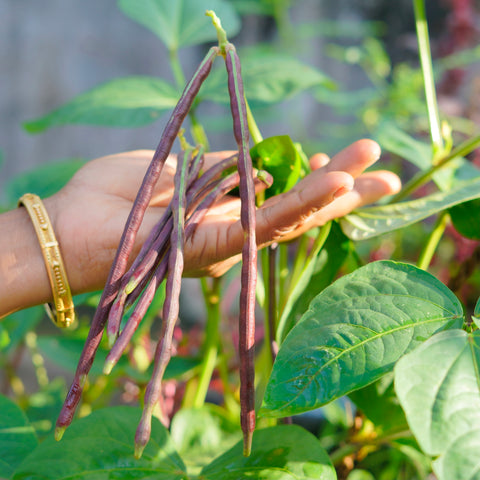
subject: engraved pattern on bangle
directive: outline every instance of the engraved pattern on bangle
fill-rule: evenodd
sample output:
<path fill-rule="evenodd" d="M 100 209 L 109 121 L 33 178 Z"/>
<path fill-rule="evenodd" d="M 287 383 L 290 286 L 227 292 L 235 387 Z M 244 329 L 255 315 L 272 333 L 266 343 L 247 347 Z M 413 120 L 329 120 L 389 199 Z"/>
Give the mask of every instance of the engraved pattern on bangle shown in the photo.
<path fill-rule="evenodd" d="M 39 241 L 53 295 L 53 304 L 55 308 L 53 309 L 51 304 L 46 304 L 46 309 L 49 316 L 56 325 L 63 328 L 72 325 L 75 318 L 73 301 L 65 269 L 59 248 L 59 245 L 54 233 L 48 214 L 40 198 L 33 194 L 25 194 L 19 199 L 18 206 L 24 205 L 30 217 Z"/>

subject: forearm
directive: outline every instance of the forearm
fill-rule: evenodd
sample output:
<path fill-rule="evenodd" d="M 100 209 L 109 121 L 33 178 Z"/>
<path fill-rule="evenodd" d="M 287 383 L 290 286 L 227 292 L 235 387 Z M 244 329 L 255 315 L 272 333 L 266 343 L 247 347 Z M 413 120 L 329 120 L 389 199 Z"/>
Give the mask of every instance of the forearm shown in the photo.
<path fill-rule="evenodd" d="M 19 208 L 0 215 L 0 318 L 17 310 L 43 303 L 51 299 L 51 290 L 39 243 L 27 211 L 23 208 Z"/>

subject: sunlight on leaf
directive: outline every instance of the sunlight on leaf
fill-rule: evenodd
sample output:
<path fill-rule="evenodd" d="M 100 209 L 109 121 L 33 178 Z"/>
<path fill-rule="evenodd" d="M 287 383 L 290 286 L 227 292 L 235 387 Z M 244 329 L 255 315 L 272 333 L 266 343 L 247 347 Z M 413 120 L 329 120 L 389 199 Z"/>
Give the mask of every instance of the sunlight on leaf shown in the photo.
<path fill-rule="evenodd" d="M 414 200 L 388 205 L 362 208 L 346 216 L 340 220 L 341 227 L 346 235 L 353 240 L 362 240 L 370 238 L 413 224 L 460 203 L 475 199 L 480 197 L 480 176 L 469 181 L 458 182 L 455 188 L 448 192 L 440 192 Z"/>
<path fill-rule="evenodd" d="M 293 425 L 285 425 L 258 430 L 253 435 L 252 453 L 249 457 L 243 457 L 243 446 L 241 441 L 230 450 L 219 457 L 202 470 L 200 478 L 204 480 L 232 480 L 243 479 L 260 480 L 269 479 L 324 480 L 336 480 L 336 474 L 327 454 L 316 437 L 299 426 Z"/>
<path fill-rule="evenodd" d="M 140 409 L 125 407 L 113 407 L 106 409 L 98 410 L 86 417 L 74 422 L 66 431 L 62 441 L 58 442 L 51 436 L 41 443 L 21 465 L 14 475 L 13 480 L 28 479 L 56 480 L 63 478 L 74 478 L 78 480 L 97 480 L 101 478 L 120 478 L 127 480 L 139 478 L 161 480 L 181 480 L 185 478 L 185 466 L 174 449 L 167 431 L 157 419 L 153 422 L 151 439 L 141 459 L 135 459 L 133 455 L 134 448 L 133 443 L 135 432 L 141 413 Z"/>
<path fill-rule="evenodd" d="M 450 290 L 429 273 L 410 265 L 388 261 L 380 261 L 371 263 L 341 278 L 327 288 L 312 301 L 308 310 L 286 338 L 279 351 L 268 383 L 260 415 L 274 417 L 283 417 L 315 409 L 349 392 L 367 385 L 392 370 L 397 360 L 439 330 L 461 326 L 463 319 L 463 310 L 459 301 Z"/>
<path fill-rule="evenodd" d="M 216 40 L 217 36 L 215 28 L 211 25 L 211 19 L 205 16 L 205 10 L 214 10 L 221 21 L 223 27 L 230 38 L 237 34 L 240 29 L 240 20 L 233 7 L 223 0 L 141 0 L 119 0 L 118 5 L 125 15 L 141 24 L 150 30 L 162 40 L 169 50 L 175 50 L 182 47 Z"/>
<path fill-rule="evenodd" d="M 257 102 L 263 104 L 278 103 L 316 86 L 321 86 L 328 89 L 333 89 L 337 86 L 331 79 L 319 70 L 288 55 L 261 48 L 251 48 L 239 52 L 242 64 L 242 75 L 245 86 L 245 94 L 249 102 Z M 218 103 L 229 104 L 229 99 L 226 80 L 225 68 L 214 68 L 200 92 L 201 97 Z"/>
<path fill-rule="evenodd" d="M 399 361 L 395 368 L 395 382 L 397 395 L 405 412 L 411 429 L 424 452 L 432 456 L 438 457 L 433 463 L 434 470 L 439 480 L 479 480 L 479 469 L 478 450 L 480 446 L 480 332 L 468 333 L 462 330 L 453 330 L 437 334 Z"/>
<path fill-rule="evenodd" d="M 28 133 L 39 133 L 51 127 L 72 124 L 83 124 L 113 127 L 137 127 L 151 123 L 158 119 L 163 112 L 174 108 L 180 95 L 178 91 L 165 81 L 150 77 L 137 77 L 120 78 L 110 81 L 79 95 L 69 102 L 43 117 L 23 124 Z"/>

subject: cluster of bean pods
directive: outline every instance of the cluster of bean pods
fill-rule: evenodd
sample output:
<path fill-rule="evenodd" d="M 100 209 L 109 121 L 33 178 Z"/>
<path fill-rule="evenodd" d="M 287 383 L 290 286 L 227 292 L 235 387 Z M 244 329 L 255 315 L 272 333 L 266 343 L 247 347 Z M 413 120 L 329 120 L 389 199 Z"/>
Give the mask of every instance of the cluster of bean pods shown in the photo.
<path fill-rule="evenodd" d="M 186 86 L 165 128 L 128 217 L 108 279 L 100 300 L 71 386 L 57 421 L 55 436 L 60 440 L 65 429 L 71 422 L 99 344 L 106 329 L 109 342 L 112 346 L 104 367 L 105 374 L 110 372 L 126 348 L 161 283 L 166 279 L 166 295 L 162 312 L 162 330 L 155 354 L 153 375 L 145 391 L 144 409 L 135 438 L 135 456 L 140 457 L 150 437 L 152 412 L 160 397 L 162 377 L 171 356 L 173 330 L 178 315 L 185 240 L 192 236 L 196 228 L 212 204 L 238 185 L 241 199 L 240 219 L 244 233 L 244 246 L 242 252 L 239 334 L 241 426 L 244 434 L 244 454 L 249 455 L 255 422 L 254 397 L 254 352 L 256 263 L 257 251 L 255 232 L 255 183 L 260 181 L 269 186 L 273 182 L 269 174 L 257 172 L 253 169 L 249 151 L 249 135 L 240 61 L 233 45 L 228 42 L 218 20 L 213 12 L 206 12 L 211 16 L 219 34 L 219 46 L 211 48 Z M 127 272 L 127 264 L 136 236 L 160 173 L 192 105 L 217 56 L 224 58 L 228 76 L 228 85 L 233 123 L 233 133 L 238 146 L 238 154 L 224 160 L 206 171 L 202 171 L 204 157 L 202 148 L 185 147 L 178 156 L 173 197 L 169 206 L 154 228 Z M 123 329 L 119 328 L 125 308 L 135 305 Z"/>

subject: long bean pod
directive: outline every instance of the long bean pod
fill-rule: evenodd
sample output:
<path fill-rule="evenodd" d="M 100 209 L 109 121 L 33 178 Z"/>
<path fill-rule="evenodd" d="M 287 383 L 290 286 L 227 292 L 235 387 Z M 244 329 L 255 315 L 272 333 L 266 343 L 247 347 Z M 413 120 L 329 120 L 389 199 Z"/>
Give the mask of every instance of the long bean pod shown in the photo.
<path fill-rule="evenodd" d="M 218 47 L 212 47 L 197 69 L 184 90 L 164 130 L 160 141 L 151 161 L 127 221 L 117 252 L 98 306 L 94 316 L 90 330 L 78 364 L 74 378 L 57 421 L 55 435 L 57 439 L 61 438 L 65 429 L 71 422 L 77 405 L 80 399 L 85 381 L 94 359 L 98 347 L 100 343 L 107 318 L 108 312 L 118 292 L 119 282 L 126 268 L 128 258 L 131 252 L 136 235 L 152 195 L 153 189 L 158 179 L 163 166 L 181 126 L 193 103 L 204 81 L 210 72 L 214 60 L 218 54 Z"/>
<path fill-rule="evenodd" d="M 251 449 L 252 437 L 255 426 L 254 358 L 255 336 L 255 291 L 257 276 L 257 249 L 255 229 L 256 224 L 255 195 L 252 162 L 249 151 L 249 135 L 245 100 L 240 61 L 233 45 L 227 44 L 225 50 L 225 60 L 228 78 L 228 86 L 233 123 L 233 129 L 239 152 L 237 165 L 240 176 L 239 188 L 241 200 L 241 222 L 244 232 L 244 243 L 242 255 L 239 331 L 240 381 L 241 425 L 244 438 L 244 455 L 249 456 Z"/>
<path fill-rule="evenodd" d="M 150 437 L 151 427 L 151 419 L 154 408 L 161 396 L 161 385 L 164 373 L 171 356 L 173 333 L 179 310 L 179 301 L 184 262 L 183 257 L 185 240 L 184 235 L 184 230 L 186 203 L 186 183 L 187 171 L 191 152 L 186 151 L 179 155 L 175 177 L 175 189 L 172 201 L 173 221 L 173 228 L 171 236 L 166 287 L 166 295 L 163 307 L 161 337 L 156 349 L 154 369 L 145 393 L 144 410 L 135 437 L 135 457 L 140 457 Z"/>
<path fill-rule="evenodd" d="M 191 205 L 187 205 L 187 210 L 191 213 L 189 217 L 186 221 L 185 232 L 185 239 L 188 240 L 193 236 L 197 227 L 212 205 L 228 193 L 239 185 L 239 175 L 237 171 L 220 180 L 216 181 L 210 183 L 210 191 L 199 203 L 195 202 Z M 143 295 L 150 295 L 150 292 L 145 293 L 151 284 L 146 284 L 149 286 L 139 285 L 139 289 L 143 292 L 145 287 L 145 292 L 138 296 L 138 302 L 127 322 L 107 356 L 104 367 L 104 373 L 108 374 L 117 362 L 128 345 L 140 322 L 144 313 L 145 299 L 143 299 Z M 162 252 L 162 258 L 158 265 L 148 279 L 148 281 L 153 282 L 158 287 L 164 279 L 167 270 L 168 258 L 169 252 Z M 271 186 L 273 182 L 271 175 L 266 172 L 259 172 L 255 179 L 255 183 L 263 183 L 267 188 Z M 128 300 L 131 301 L 136 301 L 137 297 Z M 151 301 L 149 298 L 148 302 L 147 307 Z"/>

